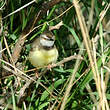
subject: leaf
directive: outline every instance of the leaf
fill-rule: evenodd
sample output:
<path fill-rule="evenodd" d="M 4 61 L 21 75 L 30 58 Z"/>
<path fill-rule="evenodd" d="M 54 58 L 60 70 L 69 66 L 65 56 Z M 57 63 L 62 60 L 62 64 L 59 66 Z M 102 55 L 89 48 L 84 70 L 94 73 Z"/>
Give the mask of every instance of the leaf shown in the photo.
<path fill-rule="evenodd" d="M 16 40 L 17 36 L 15 34 L 11 34 L 10 37 L 12 40 Z"/>
<path fill-rule="evenodd" d="M 64 79 L 60 79 L 58 80 L 54 83 L 54 87 L 53 89 L 53 85 L 52 84 L 49 88 L 48 86 L 48 89 L 51 93 L 54 89 L 54 88 L 56 88 L 60 85 L 65 81 Z M 44 101 L 49 95 L 49 93 L 45 90 L 42 94 L 40 101 Z"/>
<path fill-rule="evenodd" d="M 47 106 L 49 103 L 50 102 L 46 102 L 42 104 L 38 107 L 38 110 L 40 110 Z"/>
<path fill-rule="evenodd" d="M 76 41 L 79 47 L 80 47 L 81 43 L 79 39 L 79 38 L 75 32 L 73 28 L 71 28 L 65 24 L 64 25 L 67 29 L 68 27 L 68 29 L 72 34 Z"/>

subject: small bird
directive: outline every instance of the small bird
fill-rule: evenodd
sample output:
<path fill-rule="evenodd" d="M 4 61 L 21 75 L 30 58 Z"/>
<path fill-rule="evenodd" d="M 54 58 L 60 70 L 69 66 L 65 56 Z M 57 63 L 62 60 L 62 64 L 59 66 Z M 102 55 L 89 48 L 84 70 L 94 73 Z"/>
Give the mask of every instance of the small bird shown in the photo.
<path fill-rule="evenodd" d="M 55 41 L 55 37 L 52 32 L 48 31 L 50 32 L 45 32 L 40 35 L 40 37 L 36 38 L 36 39 L 32 44 L 32 48 L 29 54 L 29 60 L 34 67 L 43 67 L 49 64 L 54 63 L 57 61 L 58 55 L 58 51 L 54 43 Z"/>

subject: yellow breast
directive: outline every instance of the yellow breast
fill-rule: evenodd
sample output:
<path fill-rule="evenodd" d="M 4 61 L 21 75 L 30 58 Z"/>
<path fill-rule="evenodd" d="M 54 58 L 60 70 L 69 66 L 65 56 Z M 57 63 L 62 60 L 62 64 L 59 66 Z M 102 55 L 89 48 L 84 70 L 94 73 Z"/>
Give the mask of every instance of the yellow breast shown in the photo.
<path fill-rule="evenodd" d="M 29 59 L 32 65 L 36 67 L 42 67 L 51 63 L 57 62 L 56 61 L 58 57 L 58 52 L 56 48 L 50 49 L 51 50 L 40 49 L 40 51 L 37 47 L 35 50 L 30 52 L 29 57 Z"/>

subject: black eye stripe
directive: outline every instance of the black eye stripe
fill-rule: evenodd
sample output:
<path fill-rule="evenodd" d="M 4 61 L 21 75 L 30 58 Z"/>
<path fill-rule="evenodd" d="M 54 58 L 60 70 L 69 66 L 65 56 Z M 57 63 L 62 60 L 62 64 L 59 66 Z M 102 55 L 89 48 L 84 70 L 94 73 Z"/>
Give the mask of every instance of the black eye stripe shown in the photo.
<path fill-rule="evenodd" d="M 54 39 L 50 38 L 50 41 L 54 41 Z"/>

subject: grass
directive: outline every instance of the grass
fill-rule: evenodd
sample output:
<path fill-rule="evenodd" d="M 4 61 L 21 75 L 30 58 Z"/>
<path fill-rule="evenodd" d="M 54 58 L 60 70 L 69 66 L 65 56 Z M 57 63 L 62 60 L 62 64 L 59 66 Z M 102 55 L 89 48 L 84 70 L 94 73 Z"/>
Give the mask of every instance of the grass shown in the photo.
<path fill-rule="evenodd" d="M 8 0 L 1 0 L 0 3 L 0 37 L 2 48 L 0 52 L 2 56 L 0 60 L 1 64 L 0 69 L 0 108 L 6 110 L 64 110 L 103 110 L 109 110 L 110 102 L 110 73 L 110 50 L 109 46 L 110 36 L 110 5 L 109 0 L 89 0 L 87 1 L 83 0 L 79 1 L 75 0 L 50 0 L 54 2 L 52 2 L 41 0 L 26 1 L 16 0 L 18 1 Z M 59 52 L 59 56 L 56 64 L 52 65 L 52 69 L 47 71 L 44 75 L 40 77 L 36 76 L 36 69 L 30 63 L 28 59 L 28 55 L 31 47 L 31 43 L 45 30 L 50 28 L 52 26 L 57 26 L 62 20 L 63 24 L 59 28 L 52 31 L 56 38 L 55 44 Z M 41 68 L 38 68 L 38 75 L 45 69 Z M 19 54 L 19 50 L 16 50 L 16 45 L 21 48 Z M 44 13 L 47 8 L 49 8 L 48 12 Z M 18 52 L 18 55 L 13 54 L 14 52 Z M 52 3 L 55 4 L 51 7 Z M 42 12 L 40 15 L 40 11 Z"/>

